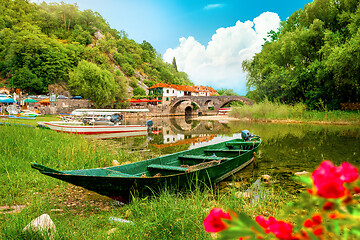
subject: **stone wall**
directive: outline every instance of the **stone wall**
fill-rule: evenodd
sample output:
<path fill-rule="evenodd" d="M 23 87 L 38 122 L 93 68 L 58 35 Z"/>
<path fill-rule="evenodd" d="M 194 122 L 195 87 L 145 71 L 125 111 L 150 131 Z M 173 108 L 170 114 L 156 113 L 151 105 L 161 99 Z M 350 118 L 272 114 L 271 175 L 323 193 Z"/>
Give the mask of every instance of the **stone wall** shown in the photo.
<path fill-rule="evenodd" d="M 40 106 L 39 111 L 43 114 L 48 114 L 55 115 L 61 113 L 67 112 L 71 112 L 76 109 L 83 108 L 93 108 L 93 105 L 88 101 L 90 100 L 82 99 L 57 99 L 57 101 L 52 103 L 48 106 Z"/>

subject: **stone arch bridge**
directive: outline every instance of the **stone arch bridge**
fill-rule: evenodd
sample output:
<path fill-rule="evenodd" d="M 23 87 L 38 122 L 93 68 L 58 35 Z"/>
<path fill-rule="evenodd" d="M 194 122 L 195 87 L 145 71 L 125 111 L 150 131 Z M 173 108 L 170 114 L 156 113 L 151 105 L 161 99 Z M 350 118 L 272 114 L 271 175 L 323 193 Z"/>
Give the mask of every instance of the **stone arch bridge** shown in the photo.
<path fill-rule="evenodd" d="M 213 115 L 218 113 L 219 109 L 231 102 L 237 101 L 246 104 L 251 105 L 254 103 L 250 99 L 240 96 L 184 96 L 171 100 L 169 107 L 169 111 L 170 115 L 184 115 L 184 114 L 179 107 L 181 103 L 186 102 L 192 102 L 198 106 L 198 110 L 197 108 L 194 112 L 192 106 L 188 106 L 185 110 L 185 112 L 196 113 L 200 115 Z"/>

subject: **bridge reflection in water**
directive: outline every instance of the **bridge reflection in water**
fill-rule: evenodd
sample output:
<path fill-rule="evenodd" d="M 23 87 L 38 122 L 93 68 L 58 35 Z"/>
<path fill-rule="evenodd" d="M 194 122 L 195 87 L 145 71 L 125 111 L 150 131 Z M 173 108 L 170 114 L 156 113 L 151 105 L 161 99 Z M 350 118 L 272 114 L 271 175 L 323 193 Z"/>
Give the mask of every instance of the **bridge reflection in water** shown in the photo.
<path fill-rule="evenodd" d="M 126 148 L 130 151 L 143 150 L 149 150 L 158 154 L 167 154 L 185 150 L 195 147 L 201 143 L 205 143 L 216 139 L 218 134 L 223 134 L 227 135 L 231 134 L 229 126 L 225 123 L 221 123 L 218 121 L 203 121 L 193 120 L 187 117 L 175 117 L 171 118 L 151 118 L 154 124 L 152 130 L 147 135 L 139 136 L 122 136 L 119 138 L 112 138 L 111 141 L 121 142 L 124 149 Z M 143 124 L 144 119 L 131 119 L 127 120 L 127 124 Z"/>
<path fill-rule="evenodd" d="M 296 194 L 300 191 L 305 191 L 304 186 L 294 181 L 293 177 L 296 172 L 311 172 L 325 159 L 330 159 L 336 166 L 346 161 L 356 166 L 360 166 L 360 127 L 356 125 L 337 125 L 265 123 L 240 121 L 225 123 L 221 123 L 217 121 L 197 121 L 178 116 L 177 118 L 152 118 L 154 125 L 154 130 L 146 136 L 112 139 L 117 146 L 121 146 L 127 151 L 145 151 L 149 153 L 149 158 L 155 155 L 164 155 L 226 140 L 236 137 L 240 137 L 240 132 L 245 129 L 262 137 L 262 145 L 258 153 L 257 169 L 251 165 L 226 181 L 221 182 L 222 187 L 230 189 L 247 187 L 263 174 L 272 176 L 271 186 L 280 187 L 288 193 Z M 144 123 L 144 119 L 133 120 L 132 124 L 139 124 Z"/>

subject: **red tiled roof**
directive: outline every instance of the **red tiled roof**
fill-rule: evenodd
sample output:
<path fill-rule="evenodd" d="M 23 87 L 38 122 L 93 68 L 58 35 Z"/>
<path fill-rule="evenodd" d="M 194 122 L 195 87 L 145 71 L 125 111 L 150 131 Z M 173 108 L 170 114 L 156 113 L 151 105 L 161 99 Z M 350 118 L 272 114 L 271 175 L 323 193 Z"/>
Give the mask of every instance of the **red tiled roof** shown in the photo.
<path fill-rule="evenodd" d="M 171 88 L 181 91 L 198 92 L 197 90 L 190 86 L 180 85 L 170 84 L 162 83 L 158 83 L 154 85 L 149 88 L 149 89 L 160 88 Z"/>
<path fill-rule="evenodd" d="M 160 88 L 172 88 L 180 91 L 197 92 L 209 92 L 212 94 L 217 94 L 217 91 L 212 88 L 213 87 L 197 86 L 190 86 L 180 85 L 161 83 L 157 83 L 149 88 L 149 89 Z"/>

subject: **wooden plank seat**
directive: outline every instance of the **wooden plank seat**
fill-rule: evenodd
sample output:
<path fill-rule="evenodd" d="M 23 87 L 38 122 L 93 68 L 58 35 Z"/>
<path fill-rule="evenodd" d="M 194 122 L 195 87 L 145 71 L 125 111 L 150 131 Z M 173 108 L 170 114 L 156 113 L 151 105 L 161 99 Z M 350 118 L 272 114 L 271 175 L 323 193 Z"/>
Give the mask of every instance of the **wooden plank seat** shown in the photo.
<path fill-rule="evenodd" d="M 253 141 L 248 142 L 234 141 L 235 142 L 231 142 L 225 143 L 225 146 L 236 146 L 240 145 L 247 146 L 253 146 L 255 143 L 255 145 L 260 142 L 251 142 Z"/>
<path fill-rule="evenodd" d="M 184 172 L 189 168 L 184 167 L 168 165 L 154 164 L 152 164 L 147 167 L 149 171 L 150 170 L 166 170 L 171 171 Z"/>
<path fill-rule="evenodd" d="M 214 154 L 219 153 L 239 153 L 240 150 L 240 153 L 244 153 L 249 151 L 251 150 L 242 150 L 226 149 L 206 149 L 208 150 L 204 150 L 204 152 L 209 153 L 216 153 Z"/>
<path fill-rule="evenodd" d="M 115 171 L 107 175 L 107 177 L 138 177 L 140 176 L 129 174 L 119 172 L 115 172 Z"/>
<path fill-rule="evenodd" d="M 192 155 L 183 155 L 178 157 L 180 161 L 181 160 L 189 160 L 206 161 L 204 162 L 208 161 L 219 160 L 226 159 L 228 158 L 213 156 L 208 156 Z"/>

